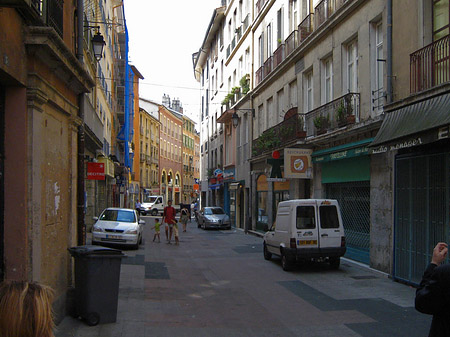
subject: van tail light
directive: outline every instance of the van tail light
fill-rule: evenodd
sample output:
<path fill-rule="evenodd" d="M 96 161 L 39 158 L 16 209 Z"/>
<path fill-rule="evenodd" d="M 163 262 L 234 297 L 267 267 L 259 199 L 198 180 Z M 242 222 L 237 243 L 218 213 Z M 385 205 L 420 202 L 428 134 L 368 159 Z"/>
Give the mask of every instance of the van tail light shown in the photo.
<path fill-rule="evenodd" d="M 290 248 L 296 248 L 296 239 L 294 238 L 290 238 Z"/>
<path fill-rule="evenodd" d="M 341 239 L 341 247 L 345 247 L 346 245 L 346 241 L 345 236 L 342 236 Z"/>

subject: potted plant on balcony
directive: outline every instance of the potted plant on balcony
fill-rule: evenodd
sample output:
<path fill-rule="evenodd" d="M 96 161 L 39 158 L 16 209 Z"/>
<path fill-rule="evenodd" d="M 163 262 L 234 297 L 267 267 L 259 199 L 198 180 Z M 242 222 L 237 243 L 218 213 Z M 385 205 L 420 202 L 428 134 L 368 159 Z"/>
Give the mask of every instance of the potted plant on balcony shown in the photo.
<path fill-rule="evenodd" d="M 242 89 L 242 94 L 246 95 L 249 91 L 250 87 L 250 82 L 249 84 L 250 79 L 250 75 L 249 74 L 245 74 L 241 79 L 239 83 Z"/>
<path fill-rule="evenodd" d="M 234 96 L 235 94 L 236 101 L 238 101 L 240 99 L 241 95 L 241 88 L 238 86 L 236 86 L 232 88 L 231 92 Z"/>
<path fill-rule="evenodd" d="M 346 125 L 347 125 L 347 115 L 345 107 L 343 102 L 341 101 L 336 111 L 336 119 L 338 126 L 338 127 L 342 127 Z"/>
<path fill-rule="evenodd" d="M 222 101 L 221 104 L 225 106 L 226 106 L 226 110 L 228 110 L 230 107 L 230 99 L 227 94 Z"/>
<path fill-rule="evenodd" d="M 313 121 L 314 125 L 316 128 L 316 134 L 319 135 L 324 134 L 327 130 L 329 126 L 329 116 L 327 115 L 326 117 L 321 115 L 319 115 L 315 117 Z"/>

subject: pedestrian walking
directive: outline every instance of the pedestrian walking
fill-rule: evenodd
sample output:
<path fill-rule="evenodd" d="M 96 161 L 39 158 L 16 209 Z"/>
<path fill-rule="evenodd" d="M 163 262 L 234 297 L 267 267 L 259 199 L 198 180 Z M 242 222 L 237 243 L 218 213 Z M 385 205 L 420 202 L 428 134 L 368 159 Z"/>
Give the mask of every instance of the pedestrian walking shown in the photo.
<path fill-rule="evenodd" d="M 448 252 L 448 245 L 443 242 L 439 242 L 434 248 L 431 262 L 427 267 L 424 273 L 418 289 L 416 290 L 415 307 L 418 311 L 426 314 L 433 315 L 433 317 L 429 333 L 429 337 L 446 336 L 450 336 L 450 264 L 442 264 L 446 257 Z"/>
<path fill-rule="evenodd" d="M 163 216 L 163 221 L 166 224 L 165 229 L 167 243 L 171 243 L 172 236 L 175 229 L 175 239 L 177 245 L 178 243 L 178 226 L 177 226 L 175 217 L 176 215 L 176 211 L 174 207 L 172 205 L 172 201 L 170 200 L 169 199 L 168 204 L 164 209 Z"/>
<path fill-rule="evenodd" d="M 53 292 L 52 288 L 36 283 L 30 283 L 22 281 L 5 281 L 0 284 L 0 336 L 17 337 L 54 337 L 53 331 L 54 325 L 52 310 Z"/>
<path fill-rule="evenodd" d="M 140 213 L 141 204 L 138 199 L 135 203 L 135 208 L 138 213 L 139 215 Z"/>
<path fill-rule="evenodd" d="M 183 232 L 186 232 L 187 224 L 187 223 L 190 218 L 190 214 L 189 210 L 185 207 L 184 206 L 181 210 L 180 222 L 182 223 L 183 228 Z"/>
<path fill-rule="evenodd" d="M 155 235 L 154 233 L 153 243 L 157 237 L 158 238 L 158 242 L 160 242 L 160 229 L 161 223 L 160 223 L 158 218 L 156 219 L 155 220 L 155 224 L 153 228 L 151 229 L 155 229 Z"/>

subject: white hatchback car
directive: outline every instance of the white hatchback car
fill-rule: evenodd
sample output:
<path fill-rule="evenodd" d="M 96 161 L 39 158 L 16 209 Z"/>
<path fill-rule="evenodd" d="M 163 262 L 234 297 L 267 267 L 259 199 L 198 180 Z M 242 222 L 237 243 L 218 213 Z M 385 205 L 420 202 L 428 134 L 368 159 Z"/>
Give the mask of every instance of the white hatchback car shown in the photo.
<path fill-rule="evenodd" d="M 106 243 L 111 244 L 130 245 L 135 249 L 139 249 L 139 244 L 142 243 L 143 227 L 145 221 L 140 219 L 138 214 L 134 209 L 116 208 L 107 208 L 101 213 L 100 217 L 94 217 L 95 223 L 92 230 L 92 244 L 99 244 Z"/>

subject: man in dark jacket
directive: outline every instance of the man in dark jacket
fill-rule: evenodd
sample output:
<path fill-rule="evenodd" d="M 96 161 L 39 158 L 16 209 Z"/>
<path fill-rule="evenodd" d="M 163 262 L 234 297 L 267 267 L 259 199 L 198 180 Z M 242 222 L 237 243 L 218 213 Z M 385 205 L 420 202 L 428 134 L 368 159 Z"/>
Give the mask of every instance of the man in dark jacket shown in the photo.
<path fill-rule="evenodd" d="M 450 264 L 440 265 L 445 260 L 448 250 L 447 243 L 440 242 L 436 246 L 433 251 L 432 261 L 425 270 L 422 280 L 416 292 L 415 305 L 416 310 L 423 313 L 433 315 L 432 323 L 430 328 L 429 337 L 444 336 L 450 336 Z"/>

